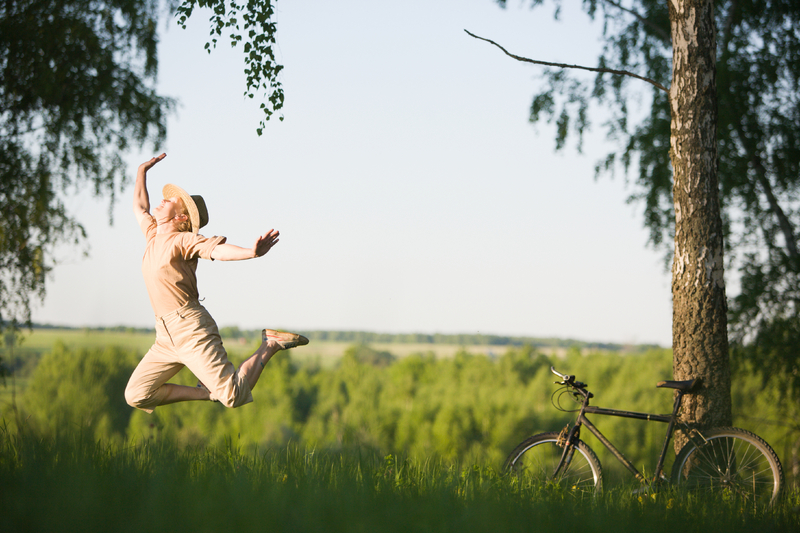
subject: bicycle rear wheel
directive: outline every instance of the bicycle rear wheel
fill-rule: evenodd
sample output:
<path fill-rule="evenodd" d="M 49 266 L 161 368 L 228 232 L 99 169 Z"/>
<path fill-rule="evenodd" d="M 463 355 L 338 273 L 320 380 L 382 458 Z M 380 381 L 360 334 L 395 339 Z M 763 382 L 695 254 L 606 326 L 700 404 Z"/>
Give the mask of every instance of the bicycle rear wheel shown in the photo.
<path fill-rule="evenodd" d="M 685 445 L 676 458 L 672 472 L 672 482 L 680 487 L 693 491 L 723 494 L 742 499 L 746 503 L 761 506 L 769 506 L 777 500 L 783 486 L 783 471 L 778 457 L 769 445 L 759 437 L 747 431 L 736 428 L 715 428 L 702 433 L 706 441 L 699 445 L 691 441 Z"/>
<path fill-rule="evenodd" d="M 567 461 L 556 476 L 555 471 L 564 452 L 564 443 L 559 441 L 559 433 L 553 432 L 535 435 L 525 440 L 506 459 L 505 471 L 518 477 L 522 486 L 551 486 L 578 493 L 591 493 L 600 491 L 602 486 L 602 470 L 598 458 L 588 445 L 579 440 L 571 449 Z"/>

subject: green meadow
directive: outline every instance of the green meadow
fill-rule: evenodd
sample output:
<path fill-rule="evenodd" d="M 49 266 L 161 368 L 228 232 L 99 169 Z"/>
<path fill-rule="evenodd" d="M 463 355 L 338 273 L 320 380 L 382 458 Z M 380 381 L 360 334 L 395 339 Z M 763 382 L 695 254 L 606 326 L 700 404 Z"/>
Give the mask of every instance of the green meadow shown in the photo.
<path fill-rule="evenodd" d="M 599 406 L 658 413 L 670 412 L 672 395 L 654 384 L 671 376 L 671 351 L 652 347 L 620 347 L 511 342 L 480 338 L 432 339 L 353 336 L 332 339 L 320 334 L 306 347 L 282 353 L 271 361 L 254 392 L 254 403 L 232 410 L 205 401 L 160 407 L 151 416 L 126 406 L 123 393 L 129 374 L 153 340 L 153 332 L 36 329 L 18 346 L 7 346 L 2 359 L 14 372 L 0 389 L 0 527 L 4 531 L 98 530 L 227 529 L 290 531 L 506 531 L 578 527 L 594 531 L 709 531 L 800 531 L 800 496 L 797 489 L 797 404 L 779 394 L 778 378 L 764 382 L 746 368 L 736 367 L 733 393 L 735 425 L 753 431 L 769 442 L 781 458 L 788 483 L 782 501 L 772 509 L 750 509 L 728 499 L 702 499 L 662 487 L 648 494 L 633 493 L 630 477 L 594 438 L 584 438 L 602 461 L 606 482 L 603 494 L 593 498 L 520 485 L 501 472 L 505 457 L 523 438 L 538 432 L 560 430 L 574 415 L 553 408 L 554 379 L 550 364 L 589 383 Z M 647 476 L 653 472 L 665 425 L 605 417 L 593 421 Z M 226 347 L 237 364 L 250 354 L 258 342 L 257 333 L 223 328 Z M 175 379 L 193 385 L 194 377 L 185 369 Z"/>
<path fill-rule="evenodd" d="M 769 510 L 752 510 L 725 499 L 697 498 L 667 490 L 647 495 L 632 495 L 629 486 L 618 486 L 596 497 L 577 498 L 572 494 L 519 485 L 488 467 L 433 459 L 417 460 L 359 452 L 324 451 L 290 447 L 246 455 L 234 446 L 179 449 L 168 443 L 142 443 L 114 449 L 76 434 L 54 439 L 4 435 L 0 452 L 0 478 L 4 487 L 0 502 L 0 526 L 5 531 L 225 531 L 325 532 L 392 531 L 468 532 L 580 530 L 605 533 L 610 531 L 687 532 L 795 532 L 799 524 L 796 496 Z"/>

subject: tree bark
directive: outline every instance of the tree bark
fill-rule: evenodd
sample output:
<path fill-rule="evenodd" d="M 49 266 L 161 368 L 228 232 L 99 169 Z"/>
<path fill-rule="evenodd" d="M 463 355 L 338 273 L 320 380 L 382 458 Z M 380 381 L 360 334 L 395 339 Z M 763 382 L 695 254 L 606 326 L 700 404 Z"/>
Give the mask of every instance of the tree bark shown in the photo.
<path fill-rule="evenodd" d="M 675 244 L 672 274 L 673 314 L 673 372 L 676 381 L 702 377 L 704 385 L 697 393 L 685 396 L 681 419 L 698 428 L 731 424 L 730 372 L 727 333 L 727 314 L 723 261 L 723 241 L 717 170 L 717 132 L 716 49 L 713 0 L 668 0 L 673 48 L 673 76 L 670 91 L 671 119 L 671 142 L 670 155 L 674 171 L 673 194 L 675 213 Z M 685 436 L 677 435 L 675 443 L 677 450 L 685 441 Z"/>

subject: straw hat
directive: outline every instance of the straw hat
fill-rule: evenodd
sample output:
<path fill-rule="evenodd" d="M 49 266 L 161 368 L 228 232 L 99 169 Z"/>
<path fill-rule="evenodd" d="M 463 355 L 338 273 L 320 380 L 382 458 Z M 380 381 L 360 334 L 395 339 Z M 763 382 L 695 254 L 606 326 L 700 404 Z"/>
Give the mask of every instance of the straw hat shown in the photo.
<path fill-rule="evenodd" d="M 172 184 L 168 184 L 163 187 L 162 193 L 164 198 L 180 197 L 182 200 L 188 212 L 192 227 L 192 233 L 197 234 L 199 229 L 207 225 L 209 218 L 207 208 L 202 196 L 198 195 L 190 195 L 178 186 Z"/>

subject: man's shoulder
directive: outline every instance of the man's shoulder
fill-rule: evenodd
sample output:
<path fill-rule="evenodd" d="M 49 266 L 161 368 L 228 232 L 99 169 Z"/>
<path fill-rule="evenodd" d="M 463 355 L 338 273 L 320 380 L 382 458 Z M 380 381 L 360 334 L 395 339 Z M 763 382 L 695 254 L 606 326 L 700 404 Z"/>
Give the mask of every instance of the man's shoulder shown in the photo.
<path fill-rule="evenodd" d="M 148 212 L 144 212 L 137 215 L 137 220 L 139 224 L 140 228 L 145 236 L 150 237 L 151 231 L 154 235 L 156 230 L 157 224 L 155 218 Z"/>

